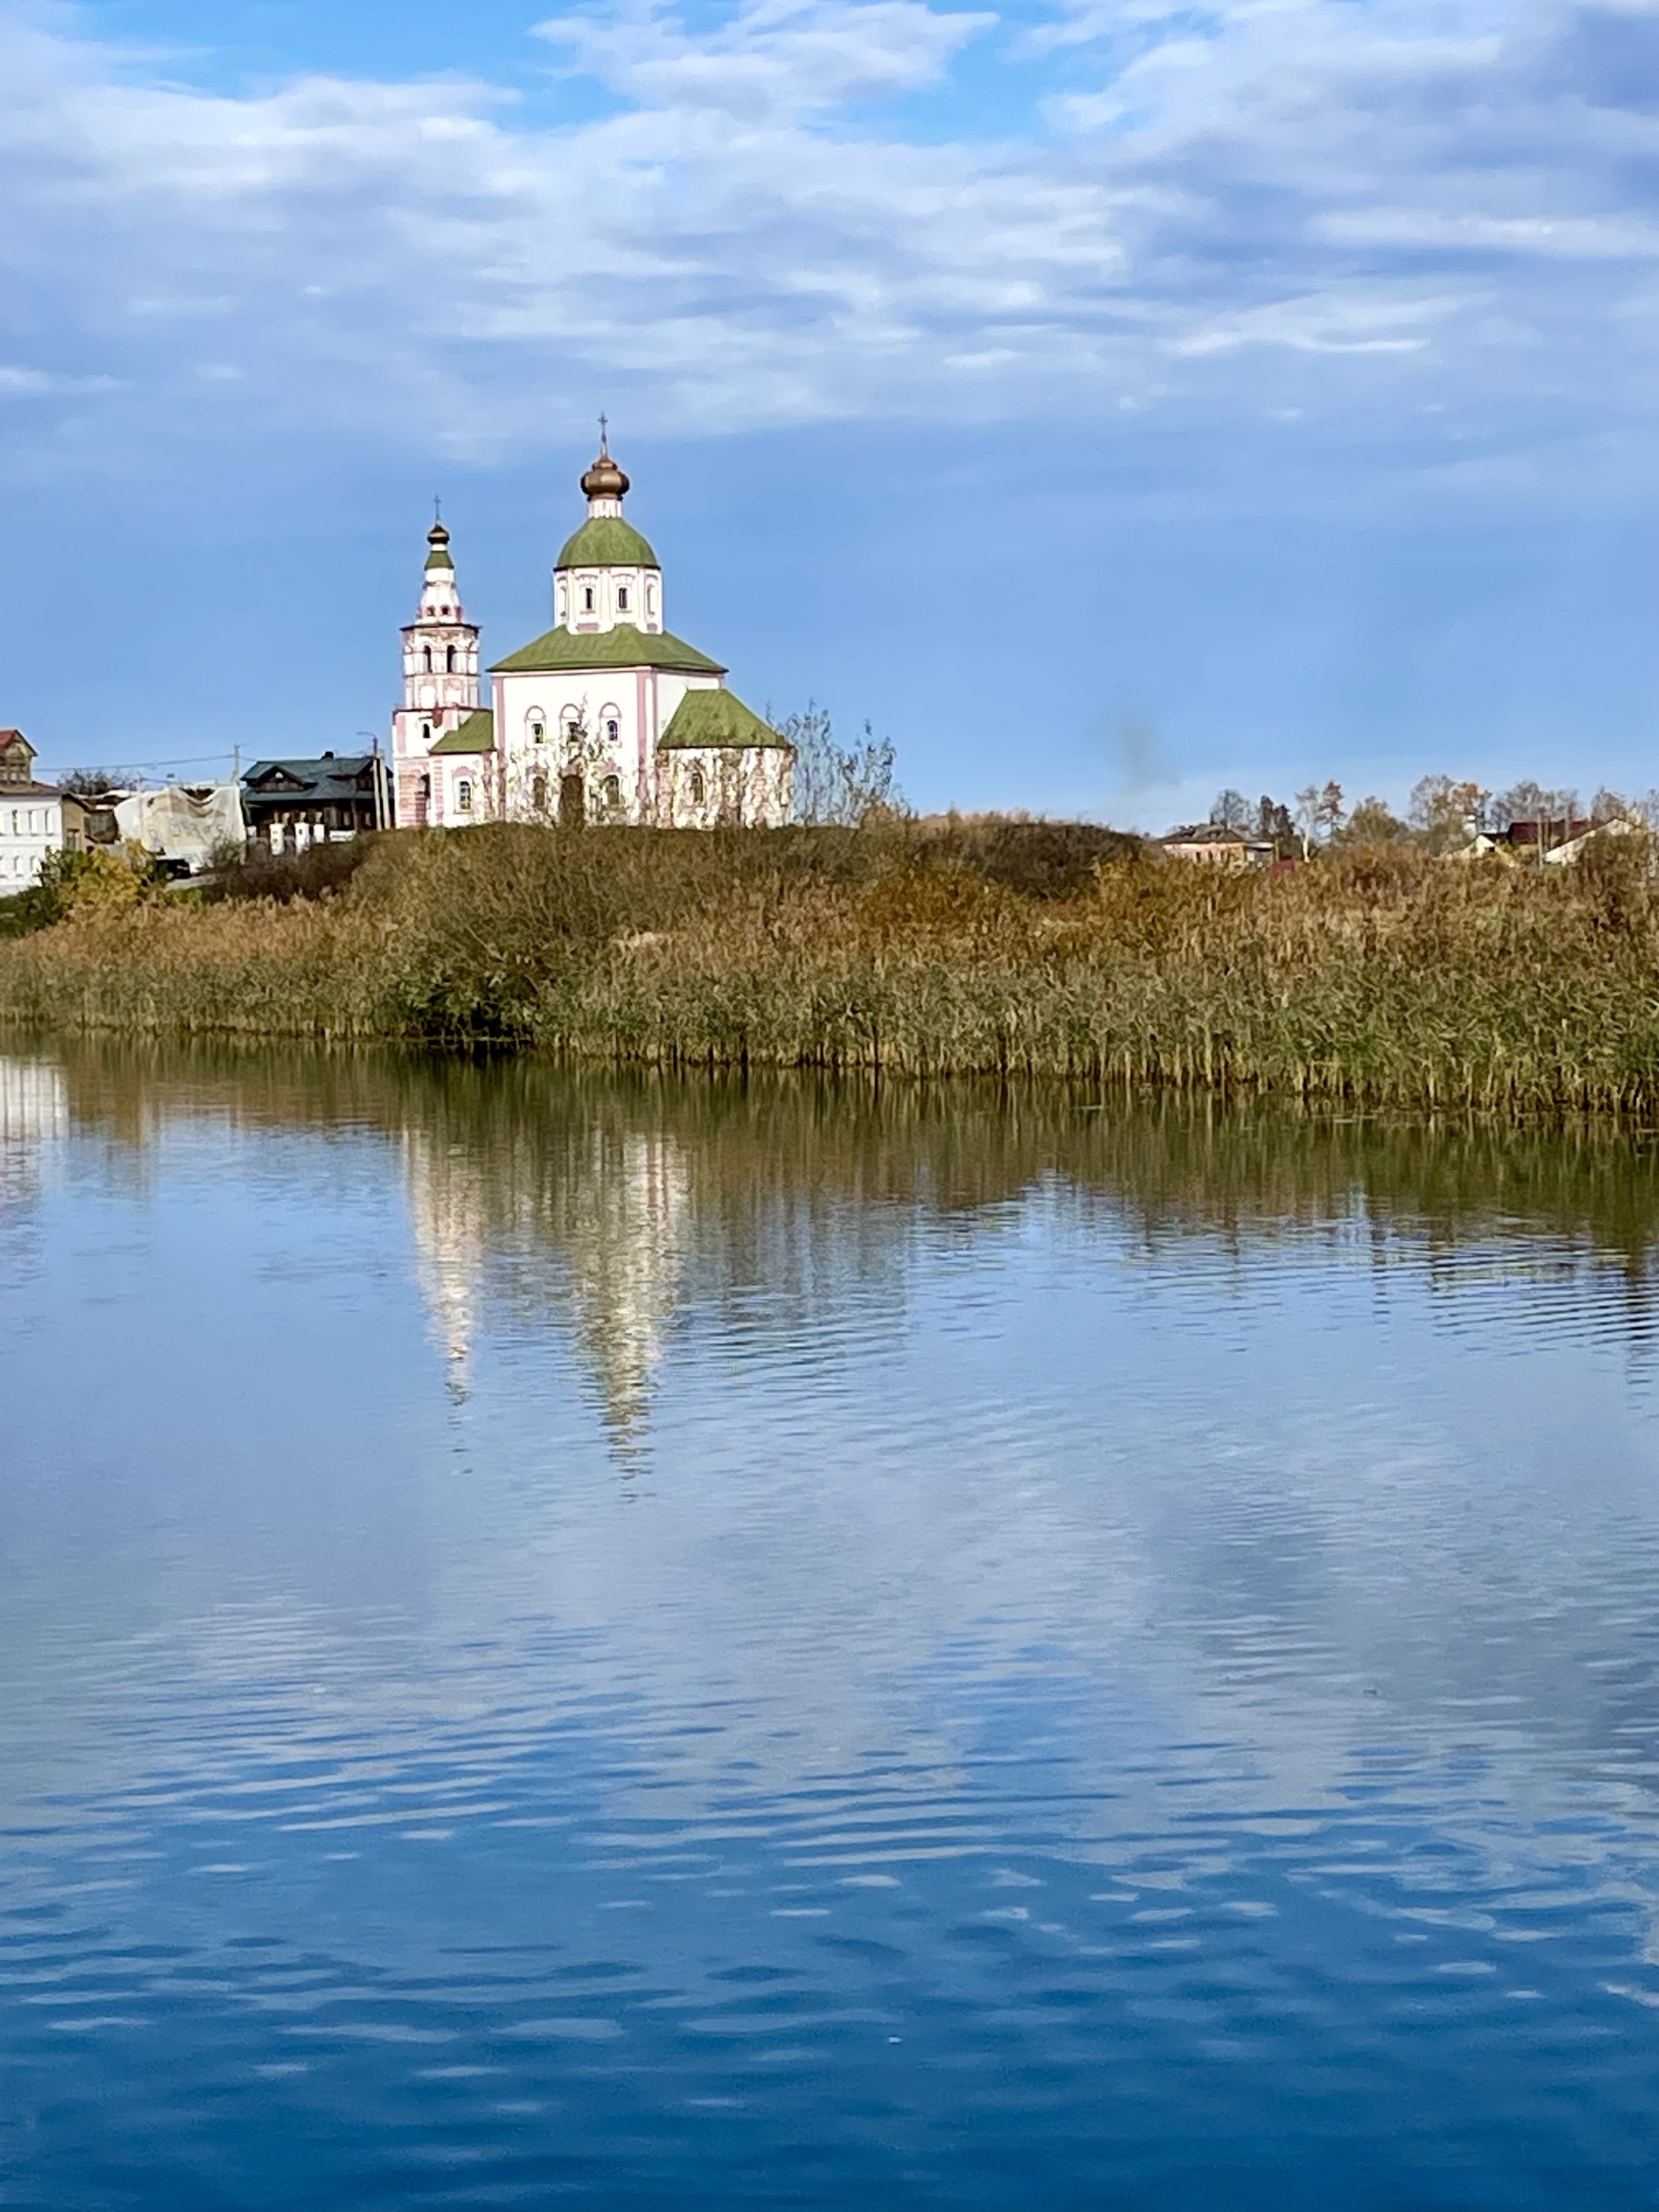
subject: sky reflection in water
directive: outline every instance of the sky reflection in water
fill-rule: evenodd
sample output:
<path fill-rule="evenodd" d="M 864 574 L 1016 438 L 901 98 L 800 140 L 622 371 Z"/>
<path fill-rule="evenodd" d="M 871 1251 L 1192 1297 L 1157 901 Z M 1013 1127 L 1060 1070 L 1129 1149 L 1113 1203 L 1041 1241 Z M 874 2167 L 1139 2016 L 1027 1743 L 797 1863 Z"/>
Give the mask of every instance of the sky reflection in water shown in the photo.
<path fill-rule="evenodd" d="M 1654 2204 L 1659 2092 L 1659 1555 L 1652 1381 L 1659 1183 L 1645 1142 L 1605 1134 L 1499 1135 L 1035 1096 L 671 1084 L 551 1072 L 14 1046 L 0 1062 L 0 2152 L 9 2203 L 71 2208 L 418 2204 L 1370 2207 Z"/>

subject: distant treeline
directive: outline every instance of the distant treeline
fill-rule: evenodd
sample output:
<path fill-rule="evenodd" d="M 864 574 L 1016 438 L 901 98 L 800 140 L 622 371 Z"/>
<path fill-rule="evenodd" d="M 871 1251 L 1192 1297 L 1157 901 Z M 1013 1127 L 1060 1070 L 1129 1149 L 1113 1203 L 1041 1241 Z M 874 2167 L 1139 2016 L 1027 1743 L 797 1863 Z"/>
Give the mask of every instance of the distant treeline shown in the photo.
<path fill-rule="evenodd" d="M 441 1049 L 538 1048 L 614 1064 L 857 1067 L 912 1076 L 1013 1072 L 1494 1109 L 1653 1111 L 1659 1103 L 1659 902 L 1644 836 L 1594 842 L 1578 868 L 1532 871 L 1446 865 L 1410 842 L 1329 849 L 1322 865 L 1276 874 L 1163 862 L 1132 840 L 1087 825 L 950 818 L 873 828 L 691 832 L 492 826 L 458 833 L 402 833 L 243 874 L 212 901 L 150 888 L 119 905 L 88 899 L 54 925 L 0 945 L 0 1015 L 57 1027 L 154 1034 L 393 1040 Z"/>
<path fill-rule="evenodd" d="M 1561 833 L 1540 841 L 1546 844 L 1564 841 L 1574 823 L 1629 821 L 1659 828 L 1659 791 L 1627 798 L 1604 785 L 1586 805 L 1578 790 L 1545 787 L 1533 779 L 1522 779 L 1502 791 L 1437 772 L 1424 776 L 1414 785 L 1403 819 L 1380 796 L 1364 796 L 1350 806 L 1342 785 L 1334 780 L 1303 787 L 1288 804 L 1265 794 L 1254 803 L 1236 789 L 1224 789 L 1212 802 L 1209 824 L 1274 844 L 1282 857 L 1310 857 L 1317 850 L 1341 850 L 1365 845 L 1415 843 L 1434 855 L 1452 851 L 1478 835 L 1502 835 L 1516 823 L 1537 823 Z"/>

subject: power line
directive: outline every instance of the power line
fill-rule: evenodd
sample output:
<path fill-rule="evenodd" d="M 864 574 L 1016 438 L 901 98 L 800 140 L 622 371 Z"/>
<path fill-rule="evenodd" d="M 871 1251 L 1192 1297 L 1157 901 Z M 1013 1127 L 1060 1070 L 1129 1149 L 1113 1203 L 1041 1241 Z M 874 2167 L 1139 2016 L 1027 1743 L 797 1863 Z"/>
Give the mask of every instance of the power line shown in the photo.
<path fill-rule="evenodd" d="M 234 759 L 232 749 L 222 753 L 204 756 L 178 756 L 168 758 L 154 758 L 123 762 L 97 761 L 94 766 L 111 773 L 129 769 L 150 768 L 214 764 Z"/>

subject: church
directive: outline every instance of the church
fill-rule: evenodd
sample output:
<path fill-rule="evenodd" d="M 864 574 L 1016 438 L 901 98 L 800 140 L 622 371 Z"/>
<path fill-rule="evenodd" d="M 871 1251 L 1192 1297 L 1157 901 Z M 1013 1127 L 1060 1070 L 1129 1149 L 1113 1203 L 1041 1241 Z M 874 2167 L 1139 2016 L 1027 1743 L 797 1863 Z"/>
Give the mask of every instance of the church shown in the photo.
<path fill-rule="evenodd" d="M 631 480 L 611 457 L 604 434 L 598 458 L 580 480 L 588 516 L 560 550 L 552 575 L 552 628 L 488 669 L 489 703 L 481 698 L 479 626 L 466 620 L 448 532 L 441 519 L 431 528 L 417 618 L 404 629 L 404 702 L 393 713 L 394 811 L 398 826 L 454 827 L 503 820 L 709 828 L 726 823 L 778 826 L 792 818 L 793 747 L 725 687 L 726 668 L 666 630 L 662 569 L 651 544 L 622 515 Z"/>

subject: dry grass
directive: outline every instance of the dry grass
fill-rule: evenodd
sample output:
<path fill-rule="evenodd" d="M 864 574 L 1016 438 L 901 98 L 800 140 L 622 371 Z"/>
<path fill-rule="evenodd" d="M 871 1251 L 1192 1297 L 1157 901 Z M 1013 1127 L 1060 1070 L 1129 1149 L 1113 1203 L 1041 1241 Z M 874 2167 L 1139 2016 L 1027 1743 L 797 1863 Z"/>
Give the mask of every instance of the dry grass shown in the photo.
<path fill-rule="evenodd" d="M 1526 873 L 1446 866 L 1410 852 L 1361 852 L 1281 877 L 1232 876 L 1134 860 L 1103 863 L 1075 890 L 994 867 L 968 824 L 950 833 L 564 833 L 510 829 L 384 839 L 337 898 L 84 917 L 0 949 L 0 1014 L 60 1027 L 148 1033 L 404 1039 L 445 1046 L 524 1043 L 589 1058 L 652 1064 L 862 1068 L 916 1075 L 1023 1072 L 1489 1109 L 1652 1112 L 1659 1101 L 1659 893 L 1633 840 L 1575 872 Z"/>

